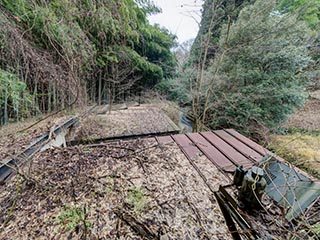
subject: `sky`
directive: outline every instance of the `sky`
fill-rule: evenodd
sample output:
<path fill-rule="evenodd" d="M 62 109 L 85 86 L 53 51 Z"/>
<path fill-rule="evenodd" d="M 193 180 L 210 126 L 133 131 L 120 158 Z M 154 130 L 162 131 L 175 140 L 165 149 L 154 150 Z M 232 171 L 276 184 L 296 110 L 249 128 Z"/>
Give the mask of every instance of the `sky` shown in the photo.
<path fill-rule="evenodd" d="M 148 17 L 150 23 L 153 24 L 157 23 L 161 26 L 165 27 L 172 33 L 178 36 L 178 42 L 181 43 L 190 39 L 194 39 L 197 34 L 201 18 L 201 14 L 200 12 L 203 0 L 153 0 L 154 3 L 162 9 L 162 13 L 154 15 Z"/>

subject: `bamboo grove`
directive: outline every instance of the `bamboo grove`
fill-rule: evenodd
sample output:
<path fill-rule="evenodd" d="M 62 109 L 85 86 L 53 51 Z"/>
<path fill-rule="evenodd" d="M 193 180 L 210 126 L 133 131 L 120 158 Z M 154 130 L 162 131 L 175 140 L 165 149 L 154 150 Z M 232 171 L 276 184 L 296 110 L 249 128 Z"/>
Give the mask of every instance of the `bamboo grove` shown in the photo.
<path fill-rule="evenodd" d="M 156 25 L 149 24 L 147 16 L 161 11 L 149 0 L 55 0 L 51 1 L 43 0 L 1 0 L 0 6 L 0 124 L 4 124 L 11 119 L 19 119 L 40 113 L 48 112 L 67 107 L 71 105 L 92 102 L 96 103 L 113 102 L 133 88 L 136 92 L 142 89 L 152 87 L 163 78 L 172 76 L 176 63 L 175 57 L 170 50 L 175 44 L 175 37 L 166 30 Z"/>

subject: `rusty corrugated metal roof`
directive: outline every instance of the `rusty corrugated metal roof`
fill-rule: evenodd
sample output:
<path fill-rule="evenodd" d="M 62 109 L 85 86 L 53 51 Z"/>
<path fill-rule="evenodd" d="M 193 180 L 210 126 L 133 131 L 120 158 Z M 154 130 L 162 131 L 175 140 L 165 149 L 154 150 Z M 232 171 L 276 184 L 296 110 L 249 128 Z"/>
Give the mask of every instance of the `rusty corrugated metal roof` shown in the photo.
<path fill-rule="evenodd" d="M 174 140 L 187 157 L 188 157 L 191 159 L 192 159 L 201 153 L 200 149 L 195 146 L 194 142 L 193 142 L 184 134 L 176 134 L 178 135 L 173 135 L 173 138 Z"/>
<path fill-rule="evenodd" d="M 221 152 L 213 145 L 209 142 L 199 133 L 194 133 L 190 134 L 186 134 L 200 150 L 205 154 L 207 158 L 211 161 L 219 168 L 225 171 L 233 171 L 235 170 L 235 166 L 233 162 L 232 162 Z"/>
<path fill-rule="evenodd" d="M 262 152 L 270 152 L 261 146 L 246 138 L 239 133 L 232 129 L 220 130 L 209 132 L 179 134 L 163 137 L 157 137 L 157 141 L 160 143 L 169 143 L 173 141 L 176 143 L 188 158 L 192 159 L 202 153 L 214 164 L 220 169 L 229 172 L 234 171 L 237 166 L 243 166 L 250 168 L 255 163 L 263 158 Z"/>
<path fill-rule="evenodd" d="M 223 153 L 232 163 L 237 166 L 242 165 L 245 167 L 251 167 L 253 162 L 238 151 L 232 146 L 230 145 L 212 132 L 205 132 L 200 134 L 205 137 L 208 141 Z"/>
<path fill-rule="evenodd" d="M 230 172 L 234 171 L 237 166 L 244 166 L 249 169 L 254 165 L 259 165 L 264 164 L 265 160 L 264 155 L 269 154 L 273 160 L 264 167 L 265 171 L 274 177 L 270 179 L 266 176 L 268 184 L 265 192 L 280 205 L 286 206 L 288 209 L 287 219 L 291 219 L 298 216 L 302 212 L 313 202 L 319 197 L 319 183 L 312 181 L 312 177 L 295 167 L 287 165 L 284 159 L 276 156 L 267 149 L 232 129 L 228 129 L 209 132 L 194 133 L 171 135 L 171 137 L 158 137 L 158 142 L 171 142 L 172 138 L 182 151 L 189 159 L 193 159 L 203 153 L 220 171 Z"/>
<path fill-rule="evenodd" d="M 260 161 L 263 157 L 264 156 L 257 152 L 255 148 L 252 148 L 246 145 L 225 131 L 223 130 L 216 130 L 218 131 L 214 131 L 214 133 L 228 143 L 242 154 L 257 161 Z"/>

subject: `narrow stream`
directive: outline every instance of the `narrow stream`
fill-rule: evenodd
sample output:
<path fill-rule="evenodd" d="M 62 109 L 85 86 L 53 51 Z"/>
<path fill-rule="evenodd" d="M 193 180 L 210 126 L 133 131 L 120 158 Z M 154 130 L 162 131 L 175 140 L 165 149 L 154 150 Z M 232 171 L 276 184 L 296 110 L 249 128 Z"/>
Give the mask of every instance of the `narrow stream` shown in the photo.
<path fill-rule="evenodd" d="M 179 117 L 180 120 L 179 124 L 181 128 L 182 130 L 183 128 L 183 132 L 192 132 L 192 126 L 193 124 L 191 120 L 187 118 L 185 112 L 186 112 L 184 108 L 183 110 L 185 111 L 181 111 Z"/>

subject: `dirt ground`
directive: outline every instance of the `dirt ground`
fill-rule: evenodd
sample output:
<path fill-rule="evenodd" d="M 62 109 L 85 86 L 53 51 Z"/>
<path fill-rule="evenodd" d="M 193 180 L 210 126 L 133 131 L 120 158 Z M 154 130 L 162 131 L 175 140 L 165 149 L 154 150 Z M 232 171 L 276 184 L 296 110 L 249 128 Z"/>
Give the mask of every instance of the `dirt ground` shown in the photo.
<path fill-rule="evenodd" d="M 79 146 L 62 149 L 58 148 L 46 151 L 36 156 L 33 161 L 22 170 L 23 174 L 14 178 L 10 183 L 2 187 L 0 196 L 1 226 L 0 239 L 78 239 L 86 237 L 90 239 L 147 239 L 151 238 L 172 239 L 231 239 L 218 205 L 211 191 L 197 172 L 191 165 L 175 143 L 160 145 L 154 140 L 134 140 L 136 141 L 111 143 L 93 147 Z M 221 174 L 209 160 L 204 157 L 199 157 L 195 162 L 203 173 L 212 189 L 216 190 L 220 184 L 227 184 L 225 176 Z"/>

